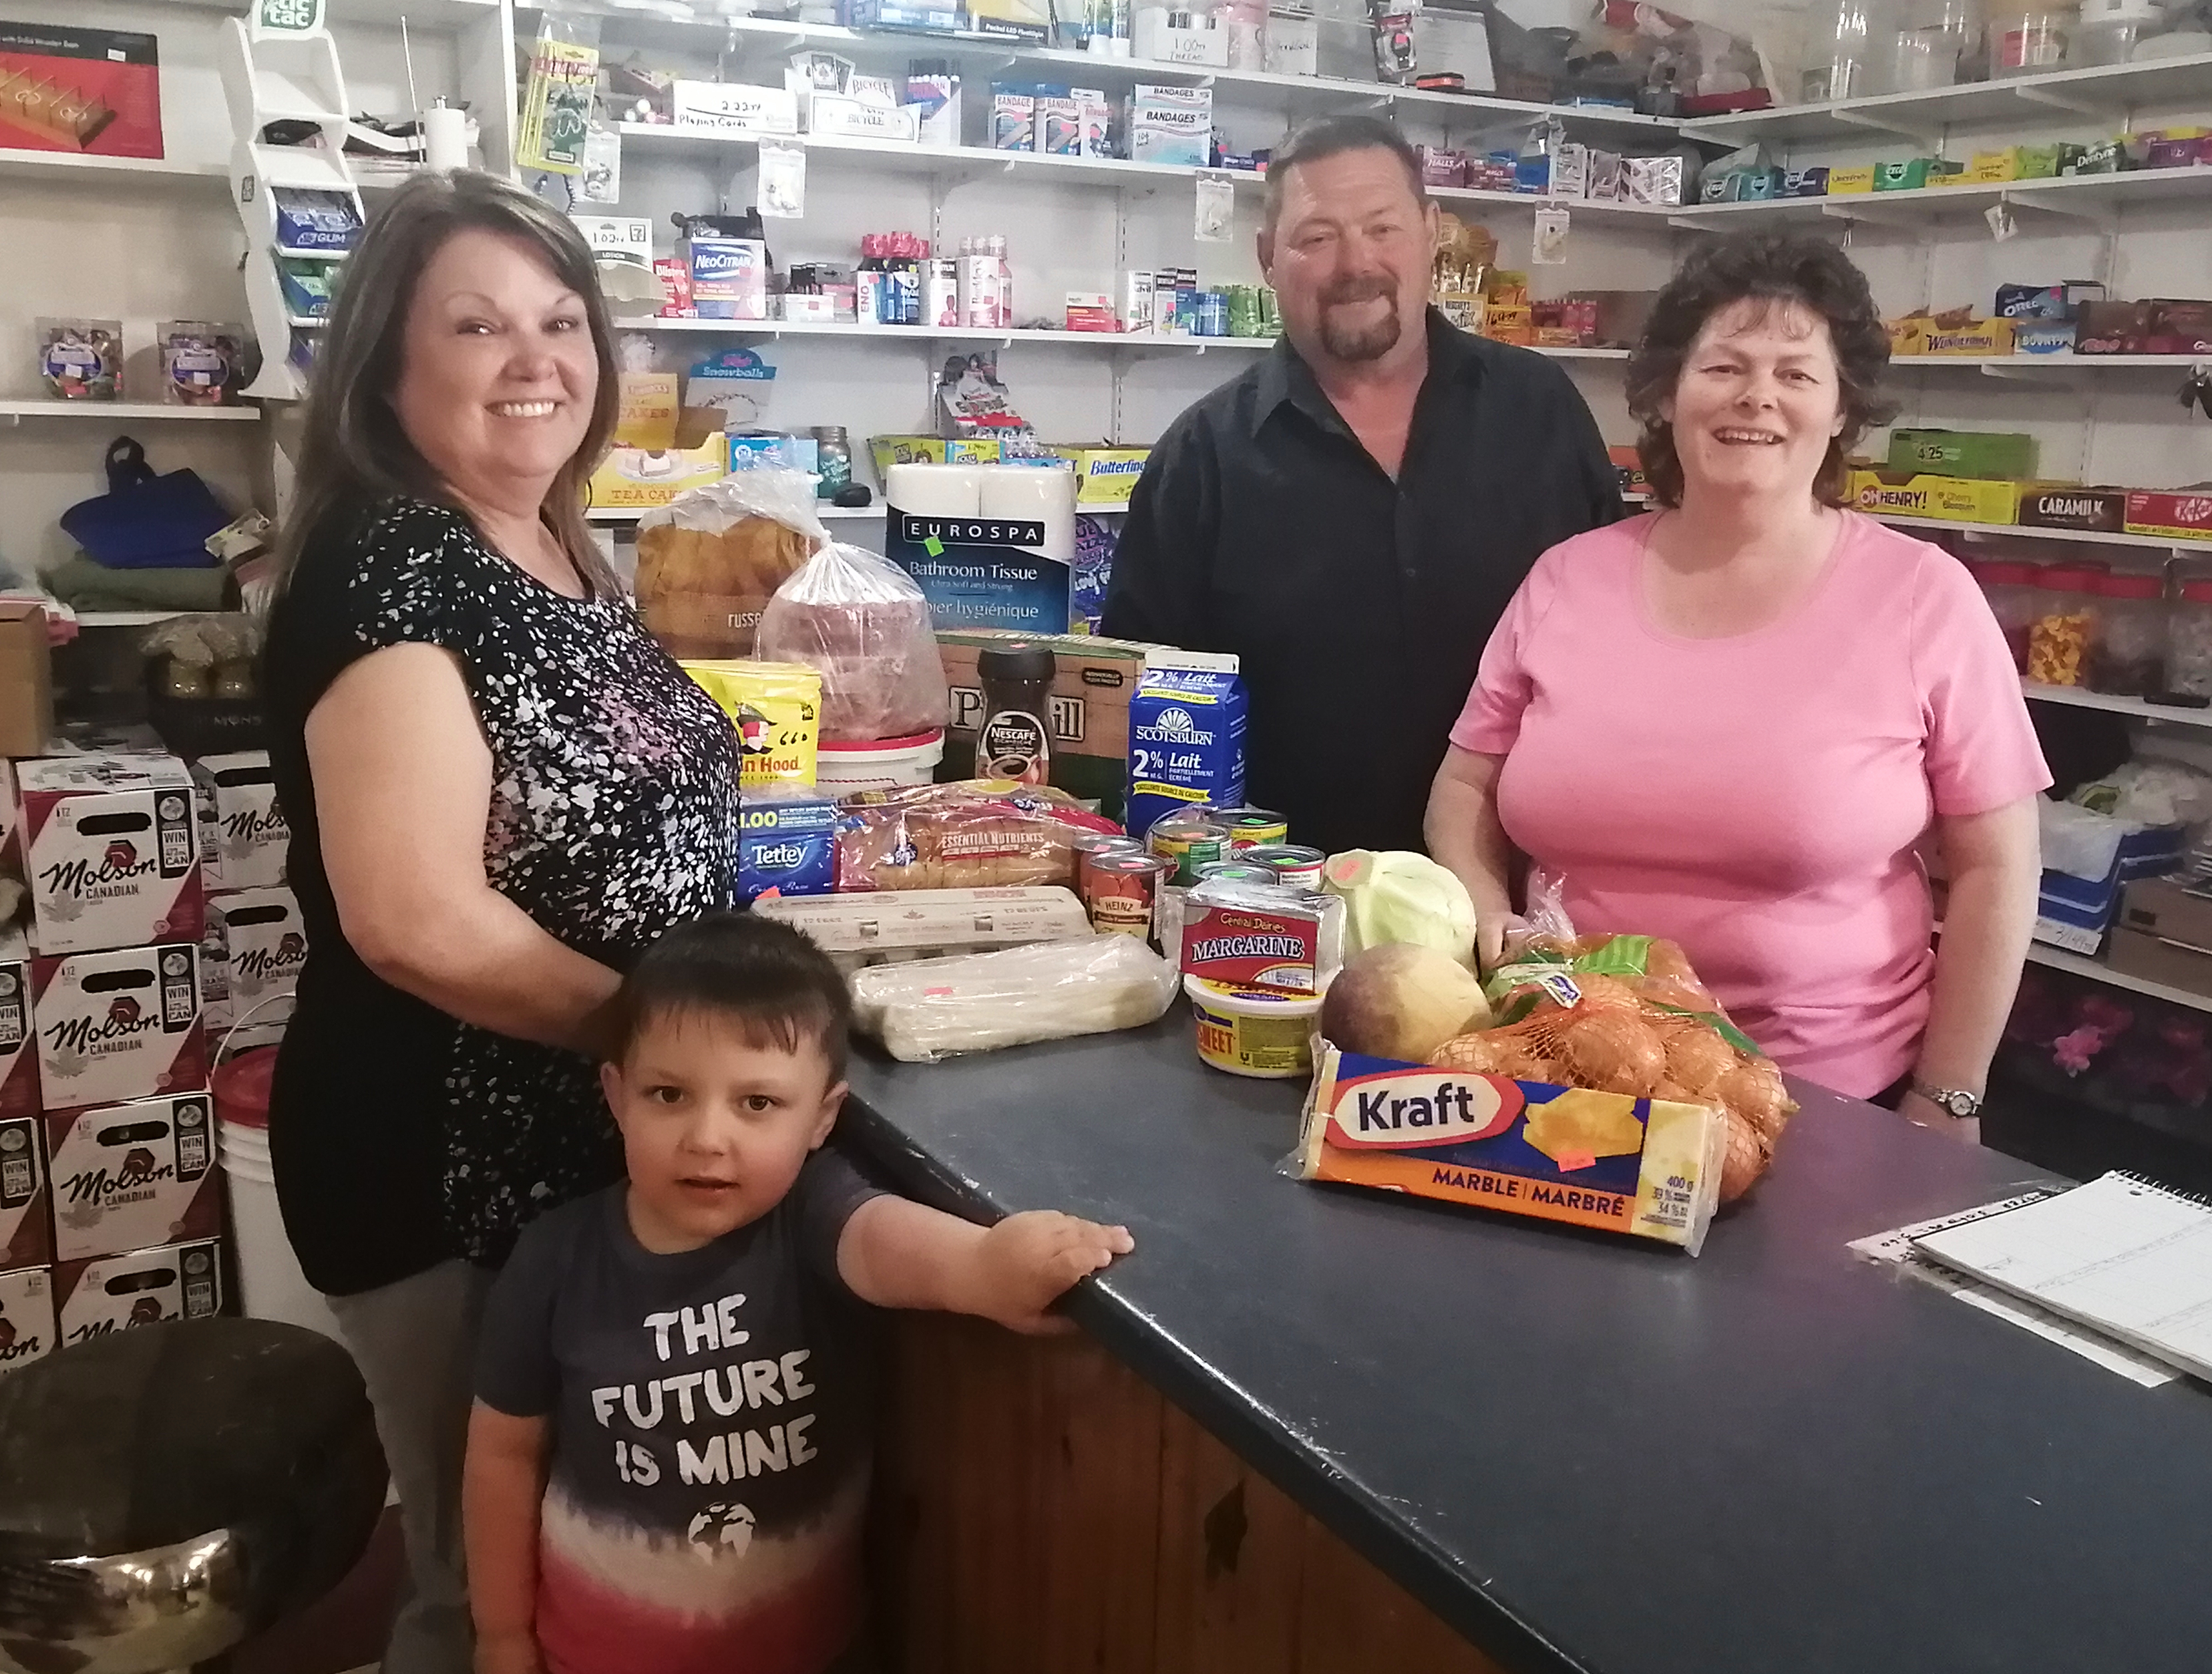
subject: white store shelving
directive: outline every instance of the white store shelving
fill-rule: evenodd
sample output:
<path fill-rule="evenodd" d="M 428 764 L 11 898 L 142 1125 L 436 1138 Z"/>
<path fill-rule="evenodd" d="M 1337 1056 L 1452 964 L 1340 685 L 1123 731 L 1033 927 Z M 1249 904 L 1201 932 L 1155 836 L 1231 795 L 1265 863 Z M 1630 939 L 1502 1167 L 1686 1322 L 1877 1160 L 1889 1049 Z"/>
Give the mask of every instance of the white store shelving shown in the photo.
<path fill-rule="evenodd" d="M 0 399 L 0 421 L 11 423 L 23 420 L 101 420 L 114 423 L 135 423 L 145 421 L 258 422 L 263 413 L 257 406 L 197 407 L 146 402 L 73 400 L 34 398 Z"/>
<path fill-rule="evenodd" d="M 83 181 L 106 186 L 132 182 L 169 183 L 222 189 L 228 173 L 222 164 L 165 158 L 137 158 L 0 147 L 0 180 L 12 176 Z"/>
<path fill-rule="evenodd" d="M 1704 231 L 1772 222 L 1838 220 L 1875 224 L 1979 218 L 1996 204 L 2107 226 L 2119 206 L 2152 203 L 2200 203 L 2212 198 L 2212 166 L 2200 165 L 2011 181 L 1689 206 L 1665 211 L 1672 225 Z"/>
<path fill-rule="evenodd" d="M 1899 515 L 1876 514 L 1879 520 L 1895 527 L 1967 534 L 1977 537 L 2017 537 L 2022 539 L 2140 548 L 2182 552 L 2212 551 L 2212 541 L 2195 542 L 2158 536 L 2034 527 L 2014 525 L 1970 523 Z"/>
<path fill-rule="evenodd" d="M 2033 963 L 2143 995 L 2200 1012 L 2212 1012 L 2212 997 L 2112 969 L 2103 961 L 2038 941 L 2031 942 L 2027 959 Z"/>

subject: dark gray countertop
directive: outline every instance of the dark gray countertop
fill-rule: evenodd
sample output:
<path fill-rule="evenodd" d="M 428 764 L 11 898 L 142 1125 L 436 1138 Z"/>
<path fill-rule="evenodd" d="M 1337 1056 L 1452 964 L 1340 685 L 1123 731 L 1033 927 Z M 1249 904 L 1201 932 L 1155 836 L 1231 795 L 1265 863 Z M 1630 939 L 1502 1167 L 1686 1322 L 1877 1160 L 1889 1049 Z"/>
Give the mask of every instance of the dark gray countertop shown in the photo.
<path fill-rule="evenodd" d="M 1303 1084 L 1240 1080 L 1199 1064 L 1182 1007 L 1152 1029 L 918 1066 L 856 1061 L 848 1138 L 919 1196 L 977 1218 L 1018 1208 L 1059 1207 L 1131 1227 L 1138 1250 L 1068 1305 L 1091 1333 L 1478 1645 L 1512 1668 L 1614 1674 L 1904 1674 L 1908 1671 L 2146 1674 L 2212 1668 L 2212 1391 L 2186 1380 L 2150 1391 L 1938 1293 L 1857 1261 L 1846 1240 L 2001 1196 L 2036 1170 L 1916 1129 L 1885 1111 L 1808 1090 L 1768 1178 L 1714 1227 L 1697 1259 L 1642 1241 L 1281 1177 Z"/>

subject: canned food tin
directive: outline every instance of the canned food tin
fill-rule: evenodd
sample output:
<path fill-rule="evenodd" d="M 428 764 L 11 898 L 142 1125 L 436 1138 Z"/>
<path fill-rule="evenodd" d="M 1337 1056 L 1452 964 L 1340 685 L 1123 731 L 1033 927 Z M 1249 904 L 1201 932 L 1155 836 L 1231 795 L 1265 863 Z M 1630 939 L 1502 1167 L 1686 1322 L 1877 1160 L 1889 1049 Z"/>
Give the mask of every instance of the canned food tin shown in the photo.
<path fill-rule="evenodd" d="M 1226 880 L 1245 882 L 1268 887 L 1280 887 L 1283 880 L 1273 869 L 1265 865 L 1247 863 L 1240 855 L 1238 859 L 1215 862 L 1199 869 L 1196 879 L 1200 882 Z"/>
<path fill-rule="evenodd" d="M 1319 849 L 1284 843 L 1256 844 L 1241 850 L 1237 858 L 1243 863 L 1267 867 L 1275 873 L 1279 882 L 1287 886 L 1312 890 L 1320 889 L 1326 855 Z"/>
<path fill-rule="evenodd" d="M 1087 906 L 1091 895 L 1091 867 L 1094 857 L 1112 855 L 1145 855 L 1148 852 L 1143 841 L 1116 833 L 1093 831 L 1072 832 L 1069 842 L 1075 856 L 1076 892 Z"/>
<path fill-rule="evenodd" d="M 1226 859 L 1231 847 L 1230 830 L 1209 811 L 1191 810 L 1170 815 L 1153 824 L 1147 836 L 1152 853 L 1176 863 L 1176 882 L 1186 886 L 1194 882 L 1199 867 Z"/>
<path fill-rule="evenodd" d="M 1142 854 L 1108 853 L 1090 856 L 1091 892 L 1086 899 L 1093 929 L 1102 934 L 1125 934 L 1147 940 L 1152 935 L 1160 889 L 1173 871 L 1174 862 L 1164 857 Z"/>
<path fill-rule="evenodd" d="M 1283 816 L 1272 811 L 1249 807 L 1210 811 L 1208 817 L 1228 828 L 1231 847 L 1239 850 L 1261 844 L 1280 844 L 1287 842 L 1288 824 Z"/>

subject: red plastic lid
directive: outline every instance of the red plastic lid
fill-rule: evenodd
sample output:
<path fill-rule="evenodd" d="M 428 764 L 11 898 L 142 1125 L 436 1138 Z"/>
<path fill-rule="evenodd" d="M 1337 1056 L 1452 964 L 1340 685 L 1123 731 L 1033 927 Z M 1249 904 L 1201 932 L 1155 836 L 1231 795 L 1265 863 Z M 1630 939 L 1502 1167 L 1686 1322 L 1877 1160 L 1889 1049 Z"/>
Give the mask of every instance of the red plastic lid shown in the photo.
<path fill-rule="evenodd" d="M 2106 572 L 2094 569 L 2062 566 L 2051 566 L 2042 569 L 2036 577 L 2033 584 L 2040 589 L 2057 591 L 2091 592 L 2098 591 Z"/>
<path fill-rule="evenodd" d="M 2137 574 L 2111 574 L 2100 578 L 2095 589 L 2100 596 L 2136 600 L 2154 600 L 2163 596 L 2164 583 L 2161 576 Z"/>
<path fill-rule="evenodd" d="M 817 746 L 817 752 L 834 755 L 847 752 L 875 752 L 917 749 L 942 741 L 943 734 L 941 728 L 896 738 L 888 738 L 866 741 L 838 741 L 823 740 Z"/>
<path fill-rule="evenodd" d="M 2039 566 L 2024 562 L 1984 560 L 1977 562 L 1971 566 L 1978 581 L 1984 586 L 2002 585 L 2032 586 L 2036 584 Z"/>
<path fill-rule="evenodd" d="M 2212 602 L 2212 580 L 2194 580 L 2183 582 L 2179 589 L 2179 597 L 2186 601 L 2203 603 Z"/>
<path fill-rule="evenodd" d="M 219 1120 L 248 1127 L 266 1129 L 271 1084 L 278 1054 L 275 1047 L 264 1047 L 247 1051 L 214 1069 L 210 1080 Z"/>

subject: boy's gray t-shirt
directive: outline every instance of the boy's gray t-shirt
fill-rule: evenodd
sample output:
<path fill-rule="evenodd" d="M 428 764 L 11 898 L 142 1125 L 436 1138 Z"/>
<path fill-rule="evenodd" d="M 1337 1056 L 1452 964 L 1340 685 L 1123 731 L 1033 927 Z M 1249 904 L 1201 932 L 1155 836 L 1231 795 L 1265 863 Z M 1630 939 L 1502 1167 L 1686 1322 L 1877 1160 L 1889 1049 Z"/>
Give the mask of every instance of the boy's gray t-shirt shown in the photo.
<path fill-rule="evenodd" d="M 662 1257 L 644 1250 L 629 1229 L 622 1184 L 565 1206 L 529 1226 L 489 1296 L 479 1342 L 476 1390 L 483 1404 L 510 1415 L 548 1418 L 551 1430 L 541 1527 L 537 1631 L 550 1667 L 811 1674 L 841 1651 L 859 1620 L 859 1547 L 872 1420 L 866 1315 L 837 1274 L 836 1245 L 849 1215 L 878 1190 L 827 1148 L 810 1156 L 791 1192 L 762 1219 L 696 1251 Z"/>

